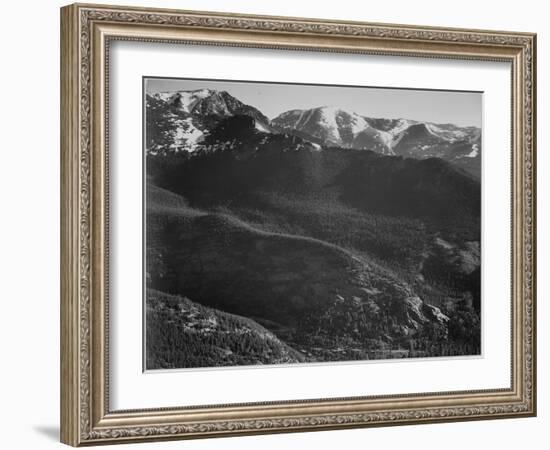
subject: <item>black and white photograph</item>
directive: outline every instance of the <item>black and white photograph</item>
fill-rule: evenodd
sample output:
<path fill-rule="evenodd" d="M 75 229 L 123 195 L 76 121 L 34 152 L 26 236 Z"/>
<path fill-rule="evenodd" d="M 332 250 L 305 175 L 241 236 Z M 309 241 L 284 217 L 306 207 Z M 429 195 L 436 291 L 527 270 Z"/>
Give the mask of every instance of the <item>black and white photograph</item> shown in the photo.
<path fill-rule="evenodd" d="M 321 363 L 418 358 L 481 356 L 481 190 L 483 93 L 479 92 L 214 80 L 145 77 L 143 81 L 144 223 L 144 368 L 148 370 Z"/>

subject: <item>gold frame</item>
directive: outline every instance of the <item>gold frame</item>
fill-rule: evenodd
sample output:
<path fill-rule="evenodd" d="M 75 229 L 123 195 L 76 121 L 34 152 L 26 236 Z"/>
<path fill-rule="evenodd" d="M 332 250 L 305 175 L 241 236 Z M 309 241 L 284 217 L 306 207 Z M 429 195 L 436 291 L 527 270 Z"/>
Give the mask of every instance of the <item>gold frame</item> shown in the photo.
<path fill-rule="evenodd" d="M 529 416 L 536 415 L 535 262 L 536 258 L 535 133 L 536 35 L 527 33 L 423 27 L 280 17 L 75 4 L 61 8 L 61 441 L 74 446 L 166 439 L 207 437 L 465 420 Z M 509 389 L 416 394 L 380 397 L 245 404 L 241 405 L 130 411 L 110 411 L 108 406 L 107 261 L 107 182 L 106 111 L 108 44 L 113 39 L 190 43 L 251 47 L 427 57 L 507 61 L 512 65 L 512 362 L 512 382 Z"/>

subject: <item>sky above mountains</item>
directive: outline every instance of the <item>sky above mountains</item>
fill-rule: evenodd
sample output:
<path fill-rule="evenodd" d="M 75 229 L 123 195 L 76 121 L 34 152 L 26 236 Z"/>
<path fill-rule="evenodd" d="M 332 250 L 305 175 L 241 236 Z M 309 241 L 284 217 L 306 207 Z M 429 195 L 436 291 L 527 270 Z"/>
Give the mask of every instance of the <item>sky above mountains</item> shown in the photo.
<path fill-rule="evenodd" d="M 293 109 L 305 109 L 323 106 L 337 106 L 368 117 L 393 119 L 402 118 L 439 123 L 452 123 L 459 126 L 474 126 L 482 128 L 482 93 L 461 91 L 437 91 L 410 89 L 335 86 L 232 81 L 213 81 L 186 79 L 145 78 L 145 91 L 149 94 L 182 90 L 211 89 L 224 90 L 245 103 L 258 109 L 271 119 L 283 112 Z"/>

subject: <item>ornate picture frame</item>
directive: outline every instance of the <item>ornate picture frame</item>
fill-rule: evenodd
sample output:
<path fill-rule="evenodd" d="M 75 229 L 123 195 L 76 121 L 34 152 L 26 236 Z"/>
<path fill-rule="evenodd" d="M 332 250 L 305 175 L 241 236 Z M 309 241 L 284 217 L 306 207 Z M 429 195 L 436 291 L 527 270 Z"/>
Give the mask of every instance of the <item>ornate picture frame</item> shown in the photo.
<path fill-rule="evenodd" d="M 72 446 L 286 432 L 532 416 L 536 415 L 536 156 L 536 35 L 529 33 L 441 28 L 234 14 L 75 4 L 61 8 L 61 422 L 61 441 Z M 510 63 L 511 69 L 511 220 L 511 385 L 507 388 L 365 396 L 311 400 L 287 400 L 279 402 L 239 403 L 224 405 L 122 410 L 110 408 L 109 369 L 109 217 L 108 88 L 109 45 L 116 41 L 199 44 L 231 47 L 415 57 L 471 61 L 497 61 Z"/>

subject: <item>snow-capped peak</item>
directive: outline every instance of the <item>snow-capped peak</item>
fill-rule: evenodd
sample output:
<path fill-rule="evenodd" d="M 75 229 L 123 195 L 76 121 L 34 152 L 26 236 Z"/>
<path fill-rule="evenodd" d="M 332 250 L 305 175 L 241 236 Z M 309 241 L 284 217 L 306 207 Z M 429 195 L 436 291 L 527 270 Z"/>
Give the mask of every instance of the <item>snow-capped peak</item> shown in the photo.
<path fill-rule="evenodd" d="M 216 93 L 217 91 L 210 89 L 199 89 L 201 90 L 184 91 L 166 92 L 155 94 L 156 98 L 163 100 L 176 106 L 180 109 L 188 113 L 190 113 L 195 105 L 201 100 L 210 97 Z"/>

